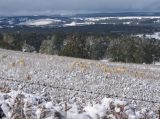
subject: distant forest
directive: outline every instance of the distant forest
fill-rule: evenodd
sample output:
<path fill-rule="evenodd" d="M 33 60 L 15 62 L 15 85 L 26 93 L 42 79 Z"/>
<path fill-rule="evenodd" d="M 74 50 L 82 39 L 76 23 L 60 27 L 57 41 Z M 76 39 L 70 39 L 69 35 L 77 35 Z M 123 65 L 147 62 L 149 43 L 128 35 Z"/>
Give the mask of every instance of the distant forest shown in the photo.
<path fill-rule="evenodd" d="M 118 62 L 135 63 L 153 63 L 153 56 L 160 57 L 160 41 L 155 39 L 149 39 L 141 38 L 133 36 L 133 34 L 140 33 L 144 34 L 154 32 L 160 30 L 157 28 L 139 26 L 129 27 L 121 25 L 114 26 L 114 25 L 103 26 L 99 26 L 93 26 L 77 27 L 58 29 L 50 29 L 36 28 L 38 29 L 30 28 L 4 29 L 0 31 L 0 47 L 2 48 L 22 51 L 27 52 L 35 52 L 54 55 L 67 56 L 81 58 L 99 60 L 104 59 L 108 59 L 112 61 Z"/>

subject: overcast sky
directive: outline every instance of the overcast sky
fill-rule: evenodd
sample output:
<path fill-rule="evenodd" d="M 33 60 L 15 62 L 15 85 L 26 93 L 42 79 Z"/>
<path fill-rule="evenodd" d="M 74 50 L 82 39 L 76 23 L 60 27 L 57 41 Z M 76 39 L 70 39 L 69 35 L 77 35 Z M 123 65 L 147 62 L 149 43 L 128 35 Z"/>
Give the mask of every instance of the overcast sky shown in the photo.
<path fill-rule="evenodd" d="M 64 14 L 75 13 L 84 12 L 82 13 L 89 12 L 114 12 L 127 11 L 125 12 L 132 11 L 160 11 L 160 0 L 0 0 L 0 15 L 23 15 L 46 14 L 59 14 L 57 13 Z"/>

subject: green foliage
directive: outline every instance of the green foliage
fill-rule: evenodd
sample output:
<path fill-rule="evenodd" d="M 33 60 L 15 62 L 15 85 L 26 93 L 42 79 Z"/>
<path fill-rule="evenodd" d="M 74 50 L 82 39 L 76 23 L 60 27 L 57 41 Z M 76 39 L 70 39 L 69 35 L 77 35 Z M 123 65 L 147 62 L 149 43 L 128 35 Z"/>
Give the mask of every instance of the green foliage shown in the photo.
<path fill-rule="evenodd" d="M 68 35 L 66 39 L 63 43 L 63 47 L 60 52 L 59 55 L 69 56 L 74 57 L 84 58 L 88 58 L 88 56 L 87 52 L 85 48 L 85 40 L 81 35 L 77 34 L 70 34 L 72 35 Z"/>
<path fill-rule="evenodd" d="M 98 37 L 89 36 L 91 37 L 87 37 L 86 40 L 86 47 L 88 54 L 89 58 L 92 59 L 98 59 L 96 60 L 101 59 L 103 58 L 107 48 L 109 44 L 109 42 L 108 38 L 100 36 Z"/>
<path fill-rule="evenodd" d="M 53 36 L 48 36 L 48 40 L 46 40 L 42 41 L 42 44 L 41 44 L 39 52 L 41 53 L 52 54 L 58 54 L 63 44 L 63 41 L 62 37 L 61 37 L 57 35 L 51 35 Z"/>
<path fill-rule="evenodd" d="M 119 37 L 121 38 L 111 40 L 109 47 L 107 50 L 108 56 L 114 61 L 126 62 L 143 63 L 152 63 L 153 60 L 152 55 L 160 56 L 160 48 L 159 41 L 151 39 L 143 39 L 131 37 L 130 36 L 128 37 Z"/>
<path fill-rule="evenodd" d="M 94 59 L 99 60 L 104 58 L 108 58 L 112 59 L 112 61 L 120 62 L 135 63 L 152 63 L 153 59 L 153 55 L 159 57 L 160 57 L 160 41 L 153 39 L 146 39 L 142 38 L 134 37 L 130 35 L 122 35 L 124 34 L 118 35 L 119 34 L 113 35 L 113 33 L 109 34 L 105 34 L 87 33 L 76 33 L 78 32 L 67 33 L 61 32 L 51 33 L 45 34 L 47 33 L 26 32 L 28 33 L 1 33 L 0 36 L 0 47 L 3 48 L 15 50 L 22 50 L 23 47 L 25 42 L 28 46 L 33 46 L 37 52 L 39 52 L 49 54 L 56 54 L 64 56 L 76 57 L 81 58 Z"/>
<path fill-rule="evenodd" d="M 13 49 L 13 47 L 9 44 L 3 41 L 0 41 L 0 48 L 9 49 Z"/>

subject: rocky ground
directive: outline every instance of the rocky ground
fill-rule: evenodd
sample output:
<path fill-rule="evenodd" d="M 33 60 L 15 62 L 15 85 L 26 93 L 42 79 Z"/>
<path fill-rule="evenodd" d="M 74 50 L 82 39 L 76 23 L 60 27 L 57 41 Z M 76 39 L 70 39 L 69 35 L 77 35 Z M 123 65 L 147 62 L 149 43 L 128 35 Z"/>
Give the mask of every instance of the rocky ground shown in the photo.
<path fill-rule="evenodd" d="M 150 65 L 127 64 L 119 63 L 110 63 L 103 61 L 97 61 L 80 59 L 64 57 L 57 56 L 45 55 L 33 53 L 25 53 L 16 51 L 12 51 L 0 49 L 0 88 L 8 87 L 14 90 L 16 90 L 19 84 L 24 86 L 23 90 L 27 93 L 37 93 L 41 91 L 45 88 L 46 92 L 49 92 L 52 97 L 58 100 L 71 100 L 74 96 L 74 101 L 79 100 L 79 102 L 85 105 L 89 101 L 97 101 L 102 99 L 105 97 L 116 97 L 120 99 L 125 97 L 129 99 L 132 103 L 138 107 L 147 107 L 148 109 L 157 110 L 160 108 L 160 66 Z"/>

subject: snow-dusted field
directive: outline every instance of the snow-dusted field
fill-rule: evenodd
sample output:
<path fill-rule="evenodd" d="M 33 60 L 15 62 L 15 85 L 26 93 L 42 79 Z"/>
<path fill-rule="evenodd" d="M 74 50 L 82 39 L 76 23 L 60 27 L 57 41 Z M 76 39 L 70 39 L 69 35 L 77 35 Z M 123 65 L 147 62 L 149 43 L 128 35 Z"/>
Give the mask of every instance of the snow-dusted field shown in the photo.
<path fill-rule="evenodd" d="M 0 98 L 0 118 L 3 119 L 158 119 L 159 117 L 158 113 L 144 108 L 137 110 L 135 106 L 131 104 L 126 100 L 121 100 L 110 98 L 104 98 L 98 102 L 97 103 L 93 102 L 88 103 L 87 105 L 83 106 L 79 103 L 74 101 L 76 98 L 69 99 L 71 100 L 69 101 L 57 101 L 53 98 L 44 90 L 35 95 L 22 92 L 22 86 L 19 86 L 18 91 L 16 91 L 10 90 L 6 88 L 1 89 Z"/>
<path fill-rule="evenodd" d="M 43 26 L 53 24 L 60 22 L 63 22 L 61 20 L 53 19 L 40 19 L 36 20 L 31 20 L 24 22 L 20 23 L 19 25 L 33 26 Z"/>
<path fill-rule="evenodd" d="M 156 32 L 152 34 L 145 34 L 146 35 L 144 36 L 144 34 L 141 34 L 135 35 L 141 38 L 143 38 L 144 37 L 144 38 L 153 39 L 151 38 L 155 39 L 160 40 L 160 32 Z"/>
<path fill-rule="evenodd" d="M 123 97 L 129 98 L 130 103 L 137 106 L 135 108 L 140 108 L 145 107 L 152 110 L 158 110 L 160 106 L 160 66 L 148 65 L 127 64 L 119 63 L 109 63 L 102 61 L 97 61 L 80 59 L 63 57 L 30 53 L 25 53 L 6 50 L 0 49 L 0 88 L 8 87 L 16 91 L 18 84 L 25 84 L 23 91 L 34 94 L 38 93 L 46 87 L 46 91 L 56 100 L 65 100 L 67 101 L 71 99 L 71 97 L 76 97 L 75 102 L 78 100 L 83 106 L 87 104 L 87 102 L 92 101 L 97 102 L 101 100 L 105 97 L 116 97 L 120 99 L 124 99 Z"/>

